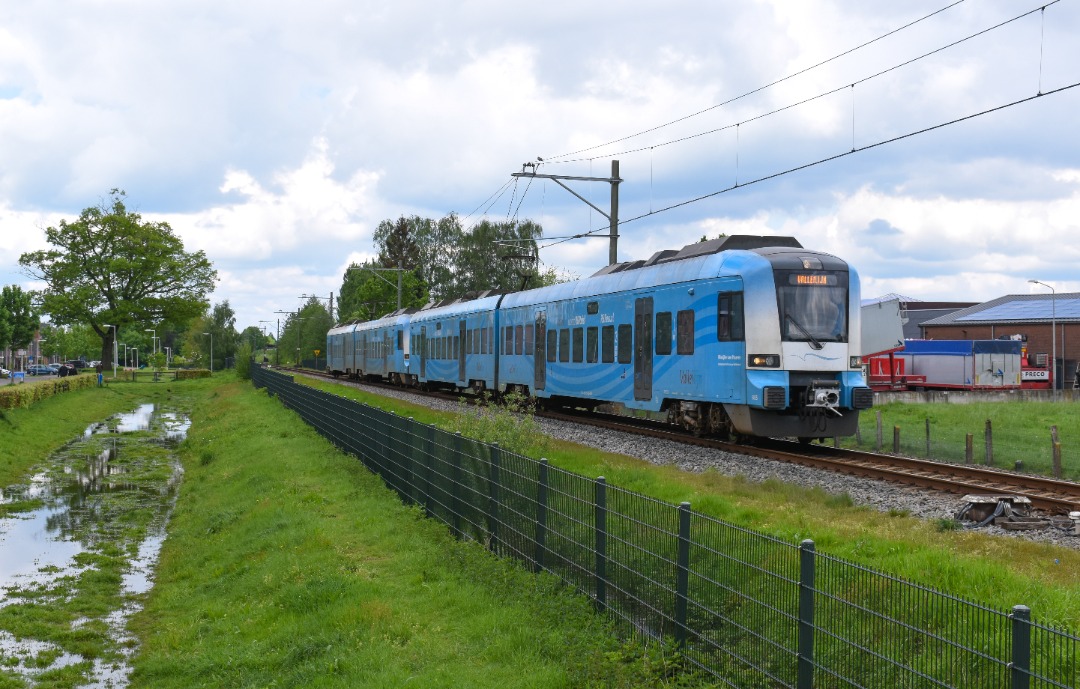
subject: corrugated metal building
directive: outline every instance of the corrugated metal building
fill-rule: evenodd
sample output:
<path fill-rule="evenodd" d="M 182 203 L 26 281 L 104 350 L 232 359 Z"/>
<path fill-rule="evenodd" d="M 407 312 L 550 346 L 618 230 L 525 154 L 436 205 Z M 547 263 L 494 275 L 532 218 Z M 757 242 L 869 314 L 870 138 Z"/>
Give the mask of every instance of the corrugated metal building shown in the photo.
<path fill-rule="evenodd" d="M 1025 339 L 1028 354 L 1045 354 L 1048 360 L 1055 350 L 1053 343 L 1056 339 L 1055 379 L 1059 388 L 1071 388 L 1077 380 L 1077 365 L 1080 360 L 1080 292 L 1049 294 L 1008 295 L 963 309 L 923 322 L 920 327 L 924 339 L 991 339 L 1019 335 Z"/>

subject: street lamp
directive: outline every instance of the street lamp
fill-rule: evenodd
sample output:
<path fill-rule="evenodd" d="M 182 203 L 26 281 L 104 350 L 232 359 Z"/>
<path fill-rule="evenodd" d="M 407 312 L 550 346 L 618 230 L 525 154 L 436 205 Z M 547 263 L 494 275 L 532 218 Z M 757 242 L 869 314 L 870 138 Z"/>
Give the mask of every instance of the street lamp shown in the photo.
<path fill-rule="evenodd" d="M 136 376 L 139 368 L 138 353 L 138 347 L 130 347 L 134 351 L 135 373 Z M 135 380 L 134 376 L 132 380 Z"/>
<path fill-rule="evenodd" d="M 1053 397 L 1057 399 L 1057 391 L 1058 383 L 1056 371 L 1056 290 L 1051 286 L 1043 282 L 1037 280 L 1031 279 L 1029 283 L 1041 285 L 1050 289 L 1052 294 L 1052 310 L 1051 329 L 1052 349 L 1051 372 L 1051 378 Z"/>
<path fill-rule="evenodd" d="M 204 332 L 201 334 L 210 336 L 210 372 L 213 373 L 213 340 L 212 333 Z"/>
<path fill-rule="evenodd" d="M 116 376 L 117 362 L 117 341 L 118 337 L 116 327 L 115 325 L 103 324 L 102 325 L 107 328 L 112 328 L 114 332 L 113 339 L 114 348 L 113 365 L 113 379 L 115 380 Z"/>
<path fill-rule="evenodd" d="M 153 333 L 152 340 L 152 353 L 155 354 L 157 353 L 157 344 L 156 329 L 146 329 L 145 331 Z"/>
<path fill-rule="evenodd" d="M 166 353 L 166 369 L 168 370 L 171 360 L 171 348 L 167 346 L 163 348 Z"/>

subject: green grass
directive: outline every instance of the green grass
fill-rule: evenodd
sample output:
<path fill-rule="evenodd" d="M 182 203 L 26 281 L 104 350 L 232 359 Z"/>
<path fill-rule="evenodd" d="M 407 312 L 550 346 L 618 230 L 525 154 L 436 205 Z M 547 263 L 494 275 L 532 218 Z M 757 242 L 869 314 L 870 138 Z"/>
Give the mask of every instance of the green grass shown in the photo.
<path fill-rule="evenodd" d="M 713 472 L 689 473 L 672 466 L 656 466 L 641 460 L 552 440 L 543 452 L 553 465 L 588 477 L 605 476 L 608 483 L 674 504 L 687 501 L 699 512 L 796 543 L 810 537 L 819 550 L 957 595 L 1007 610 L 1018 603 L 1030 606 L 1037 621 L 1080 631 L 1080 581 L 1075 574 L 1080 568 L 1080 551 L 1013 538 L 993 537 L 971 530 L 943 530 L 939 522 L 913 518 L 901 512 L 882 512 L 853 505 L 849 497 L 777 481 L 758 483 Z M 297 381 L 454 431 L 462 425 L 455 414 L 438 412 L 332 383 L 297 377 Z"/>
<path fill-rule="evenodd" d="M 945 461 L 964 462 L 966 453 L 966 434 L 973 435 L 973 462 L 979 464 L 986 464 L 986 421 L 991 421 L 993 457 L 993 465 L 1002 468 L 1013 469 L 1020 460 L 1024 471 L 1046 475 L 1052 475 L 1052 449 L 1051 426 L 1057 426 L 1062 453 L 1062 477 L 1075 481 L 1080 480 L 1080 404 L 1069 402 L 1032 402 L 1018 401 L 1001 403 L 933 404 L 889 403 L 862 414 L 860 418 L 861 449 L 877 449 L 877 412 L 882 416 L 882 449 L 887 452 L 893 451 L 894 426 L 900 428 L 901 453 L 919 457 L 926 457 L 926 421 L 930 421 L 930 457 Z"/>
<path fill-rule="evenodd" d="M 493 558 L 477 545 L 454 541 L 443 527 L 404 505 L 356 460 L 340 454 L 279 403 L 239 381 L 218 388 L 193 410 L 193 425 L 182 448 L 185 475 L 149 601 L 132 626 L 143 644 L 134 663 L 133 686 L 472 687 L 617 687 L 684 686 L 685 675 L 671 676 L 674 657 L 661 647 L 646 652 L 621 644 L 583 598 L 573 595 L 551 577 L 530 575 L 511 562 Z"/>

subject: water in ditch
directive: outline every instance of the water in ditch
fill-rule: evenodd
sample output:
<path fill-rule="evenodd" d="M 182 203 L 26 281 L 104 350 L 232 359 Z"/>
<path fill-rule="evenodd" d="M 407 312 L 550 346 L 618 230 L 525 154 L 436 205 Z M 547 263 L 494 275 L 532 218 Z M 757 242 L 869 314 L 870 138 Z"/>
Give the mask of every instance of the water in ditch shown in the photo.
<path fill-rule="evenodd" d="M 136 646 L 127 628 L 128 618 L 138 609 L 152 584 L 152 574 L 182 473 L 176 449 L 190 424 L 185 415 L 149 404 L 94 425 L 38 467 L 28 483 L 0 488 L 0 686 L 125 687 L 129 672 L 128 661 Z"/>

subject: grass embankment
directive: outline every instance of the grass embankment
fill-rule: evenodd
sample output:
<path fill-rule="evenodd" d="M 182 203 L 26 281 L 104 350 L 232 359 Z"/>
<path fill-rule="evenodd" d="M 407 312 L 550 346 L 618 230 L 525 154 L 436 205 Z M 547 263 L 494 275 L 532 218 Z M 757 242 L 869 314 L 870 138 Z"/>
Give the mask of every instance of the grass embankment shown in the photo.
<path fill-rule="evenodd" d="M 1052 476 L 1053 449 L 1051 427 L 1057 426 L 1062 456 L 1062 478 L 1080 481 L 1080 404 L 1072 402 L 997 402 L 921 404 L 893 402 L 877 407 L 859 417 L 863 449 L 874 449 L 877 445 L 877 411 L 882 415 L 882 450 L 893 451 L 893 427 L 900 427 L 901 453 L 921 457 L 926 456 L 927 419 L 930 423 L 930 457 L 944 461 L 965 462 L 966 434 L 973 435 L 973 461 L 977 464 L 986 464 L 986 421 L 991 421 L 993 466 L 1012 469 L 1021 461 L 1023 471 Z"/>
<path fill-rule="evenodd" d="M 977 531 L 951 528 L 948 521 L 928 522 L 900 512 L 885 513 L 853 505 L 849 497 L 828 494 L 821 490 L 773 481 L 757 483 L 712 472 L 691 473 L 593 449 L 549 440 L 541 452 L 556 466 L 588 476 L 604 475 L 609 483 L 672 503 L 690 501 L 693 510 L 796 543 L 805 538 L 814 539 L 817 549 L 960 596 L 1005 609 L 1020 603 L 1031 607 L 1036 620 L 1080 631 L 1080 551 L 1011 538 L 989 536 Z M 462 424 L 457 416 L 363 392 L 350 387 L 298 377 L 297 381 L 455 431 Z"/>
<path fill-rule="evenodd" d="M 530 575 L 511 562 L 494 559 L 477 545 L 454 541 L 443 526 L 406 507 L 355 459 L 342 455 L 276 401 L 241 381 L 218 387 L 192 411 L 193 424 L 181 448 L 186 473 L 147 605 L 132 624 L 143 645 L 134 661 L 133 686 L 176 687 L 210 686 L 471 687 L 613 687 L 684 686 L 665 677 L 672 657 L 622 646 L 582 597 L 573 595 L 550 577 Z"/>

